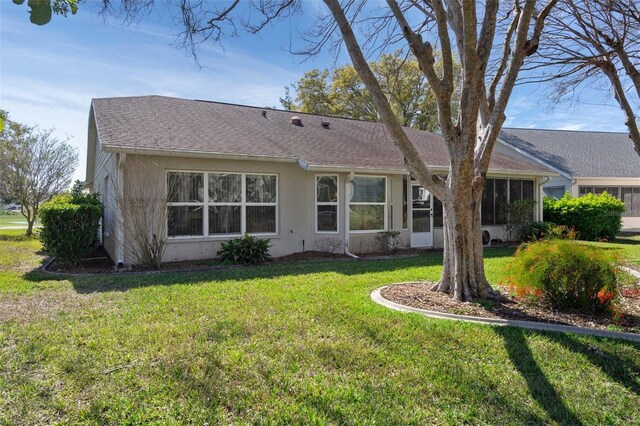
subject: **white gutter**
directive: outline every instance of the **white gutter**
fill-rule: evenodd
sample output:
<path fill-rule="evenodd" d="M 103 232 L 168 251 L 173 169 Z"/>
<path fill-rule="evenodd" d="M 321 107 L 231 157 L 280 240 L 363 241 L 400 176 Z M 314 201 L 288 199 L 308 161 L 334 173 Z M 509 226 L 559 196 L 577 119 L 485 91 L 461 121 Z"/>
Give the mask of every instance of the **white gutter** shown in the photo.
<path fill-rule="evenodd" d="M 540 221 L 544 221 L 543 212 L 543 208 L 544 190 L 543 185 L 550 181 L 551 177 L 549 176 L 544 176 L 543 180 L 539 183 L 538 190 L 538 216 Z"/>
<path fill-rule="evenodd" d="M 350 224 L 349 217 L 349 213 L 350 183 L 353 181 L 355 173 L 351 171 L 348 176 L 345 180 L 345 192 L 344 190 L 345 198 L 345 221 L 344 219 L 345 227 L 345 254 L 353 258 L 358 259 L 359 257 L 349 251 L 349 241 L 350 235 L 349 230 Z"/>
<path fill-rule="evenodd" d="M 144 155 L 173 156 L 184 157 L 191 157 L 215 159 L 230 160 L 246 160 L 257 161 L 280 162 L 295 163 L 299 160 L 294 157 L 257 155 L 245 154 L 236 154 L 213 152 L 205 152 L 199 151 L 167 149 L 168 150 L 148 148 L 138 148 L 114 145 L 101 145 L 101 149 L 106 152 L 115 153 L 122 153 Z"/>

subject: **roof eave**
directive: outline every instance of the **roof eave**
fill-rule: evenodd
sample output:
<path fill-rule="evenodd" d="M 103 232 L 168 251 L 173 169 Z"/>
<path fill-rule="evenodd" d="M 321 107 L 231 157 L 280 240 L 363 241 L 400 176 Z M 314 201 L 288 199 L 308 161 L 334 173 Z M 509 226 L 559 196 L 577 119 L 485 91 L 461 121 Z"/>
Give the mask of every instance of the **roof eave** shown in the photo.
<path fill-rule="evenodd" d="M 117 153 L 123 153 L 135 155 L 169 156 L 180 157 L 193 157 L 214 159 L 233 160 L 258 161 L 296 163 L 298 158 L 283 156 L 271 156 L 233 153 L 210 152 L 183 150 L 170 150 L 124 146 L 109 144 L 101 144 L 102 149 L 106 152 Z"/>

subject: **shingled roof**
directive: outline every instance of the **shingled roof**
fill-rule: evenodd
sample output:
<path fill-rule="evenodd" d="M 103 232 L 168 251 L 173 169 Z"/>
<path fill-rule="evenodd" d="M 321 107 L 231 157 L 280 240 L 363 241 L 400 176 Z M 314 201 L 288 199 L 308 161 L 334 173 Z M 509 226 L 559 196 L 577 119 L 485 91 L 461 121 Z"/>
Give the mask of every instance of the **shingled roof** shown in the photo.
<path fill-rule="evenodd" d="M 403 158 L 398 149 L 394 147 L 384 127 L 379 123 L 207 101 L 181 99 L 161 96 L 102 98 L 92 100 L 92 107 L 101 148 L 108 151 L 164 152 L 176 154 L 203 155 L 211 154 L 235 156 L 262 157 L 267 159 L 296 161 L 310 168 L 318 167 L 356 169 L 403 170 Z M 435 134 L 407 128 L 407 133 L 420 152 L 426 164 L 435 168 L 448 169 L 449 158 L 443 139 Z M 490 165 L 490 171 L 537 175 L 550 174 L 549 170 L 543 166 L 523 161 L 495 152 Z M 301 125 L 291 124 L 294 114 L 301 119 Z"/>
<path fill-rule="evenodd" d="M 535 157 L 544 164 L 562 173 L 571 178 L 584 177 L 640 177 L 640 156 L 635 152 L 633 144 L 627 133 L 549 130 L 504 128 L 499 140 L 531 157 Z"/>

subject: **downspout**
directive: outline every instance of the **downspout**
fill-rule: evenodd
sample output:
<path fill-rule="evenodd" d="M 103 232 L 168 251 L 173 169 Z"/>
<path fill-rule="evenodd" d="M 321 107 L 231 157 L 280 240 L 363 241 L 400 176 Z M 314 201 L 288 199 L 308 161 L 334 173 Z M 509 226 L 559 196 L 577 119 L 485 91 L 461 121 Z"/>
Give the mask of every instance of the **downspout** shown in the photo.
<path fill-rule="evenodd" d="M 350 185 L 355 176 L 354 172 L 350 172 L 345 182 L 345 221 L 344 219 L 345 227 L 345 237 L 344 241 L 345 245 L 345 254 L 356 259 L 360 257 L 354 254 L 349 251 L 349 230 L 350 226 L 349 219 L 350 216 L 349 213 Z"/>
<path fill-rule="evenodd" d="M 543 185 L 550 181 L 551 177 L 549 176 L 544 176 L 543 180 L 539 182 L 538 200 L 539 198 L 538 207 L 538 215 L 539 221 L 544 221 L 543 214 L 543 204 L 544 194 Z"/>

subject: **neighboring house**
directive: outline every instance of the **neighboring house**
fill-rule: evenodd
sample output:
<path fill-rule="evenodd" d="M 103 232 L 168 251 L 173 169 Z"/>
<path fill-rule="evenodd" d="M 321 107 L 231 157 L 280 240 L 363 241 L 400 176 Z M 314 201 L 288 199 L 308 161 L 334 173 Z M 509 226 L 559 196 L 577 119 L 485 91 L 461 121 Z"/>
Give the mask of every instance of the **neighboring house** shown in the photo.
<path fill-rule="evenodd" d="M 105 205 L 102 235 L 104 246 L 116 262 L 133 263 L 128 248 L 134 236 L 127 225 L 136 220 L 135 213 L 125 213 L 126 207 L 141 205 L 147 193 L 163 192 L 163 202 L 144 223 L 160 218 L 164 225 L 146 231 L 168 237 L 164 261 L 209 258 L 215 257 L 222 241 L 241 236 L 244 232 L 271 239 L 271 254 L 278 256 L 309 250 L 332 250 L 357 253 L 379 251 L 375 237 L 381 230 L 399 230 L 402 247 L 442 247 L 442 205 L 426 191 L 410 179 L 403 165 L 403 158 L 380 123 L 229 104 L 154 96 L 93 99 L 90 110 L 88 140 L 87 185 L 91 191 L 100 192 Z M 503 206 L 510 200 L 531 199 L 538 201 L 533 218 L 541 220 L 542 182 L 556 175 L 546 167 L 496 152 L 491 160 L 482 213 L 484 227 L 494 239 L 505 239 Z M 449 159 L 443 139 L 437 135 L 413 129 L 405 129 L 428 165 L 437 172 L 447 174 Z"/>
<path fill-rule="evenodd" d="M 575 197 L 591 193 L 601 194 L 605 191 L 624 202 L 626 210 L 623 216 L 623 230 L 640 229 L 640 156 L 634 151 L 634 146 L 627 133 L 523 129 L 503 128 L 496 151 L 523 159 L 527 159 L 557 172 L 557 176 L 544 183 L 544 191 L 546 195 L 557 198 L 561 197 L 568 191 Z"/>

